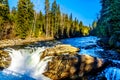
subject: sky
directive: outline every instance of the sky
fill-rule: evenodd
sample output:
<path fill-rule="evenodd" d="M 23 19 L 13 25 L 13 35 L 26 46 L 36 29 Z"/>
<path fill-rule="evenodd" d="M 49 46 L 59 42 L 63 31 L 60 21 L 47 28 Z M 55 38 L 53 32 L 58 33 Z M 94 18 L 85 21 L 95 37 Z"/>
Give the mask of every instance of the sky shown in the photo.
<path fill-rule="evenodd" d="M 82 21 L 84 25 L 88 26 L 92 24 L 93 21 L 97 19 L 97 15 L 99 14 L 101 7 L 100 0 L 56 0 L 57 4 L 59 4 L 62 12 L 65 13 L 70 14 L 72 13 L 74 19 L 75 17 L 80 21 Z M 35 5 L 34 4 L 34 9 L 38 11 L 36 12 L 42 11 L 44 14 L 44 4 L 45 0 L 31 0 Z M 18 0 L 8 0 L 9 2 L 10 8 L 11 10 L 13 6 L 16 7 L 18 3 Z M 55 0 L 49 0 L 50 4 L 53 4 L 51 3 Z"/>

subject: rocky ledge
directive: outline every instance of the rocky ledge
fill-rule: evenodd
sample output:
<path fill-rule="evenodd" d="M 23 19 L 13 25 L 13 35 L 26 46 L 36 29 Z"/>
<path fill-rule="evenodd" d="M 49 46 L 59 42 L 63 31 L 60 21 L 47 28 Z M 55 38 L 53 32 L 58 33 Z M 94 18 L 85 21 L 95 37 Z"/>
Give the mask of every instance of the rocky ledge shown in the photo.
<path fill-rule="evenodd" d="M 56 45 L 55 47 L 51 48 L 49 48 L 44 51 L 43 52 L 40 58 L 42 60 L 44 57 L 49 56 L 54 56 L 65 55 L 69 54 L 70 55 L 76 55 L 79 50 L 80 52 L 80 49 L 72 46 L 70 45 L 66 45 L 62 44 L 64 45 L 60 44 L 62 45 Z"/>
<path fill-rule="evenodd" d="M 52 48 L 49 48 L 44 51 L 43 52 L 41 56 L 41 60 L 42 59 L 48 56 L 52 56 L 52 60 L 48 62 L 48 64 L 46 68 L 46 71 L 42 74 L 52 79 L 53 80 L 61 80 L 74 79 L 72 80 L 80 79 L 89 74 L 94 74 L 105 68 L 106 64 L 106 60 L 105 60 L 95 57 L 90 56 L 86 54 L 82 55 L 81 55 L 77 53 L 80 50 L 77 48 L 73 47 L 69 45 L 59 45 Z"/>
<path fill-rule="evenodd" d="M 11 58 L 9 54 L 9 53 L 6 52 L 2 50 L 0 50 L 0 70 L 2 70 L 9 67 L 9 66 L 11 62 Z"/>

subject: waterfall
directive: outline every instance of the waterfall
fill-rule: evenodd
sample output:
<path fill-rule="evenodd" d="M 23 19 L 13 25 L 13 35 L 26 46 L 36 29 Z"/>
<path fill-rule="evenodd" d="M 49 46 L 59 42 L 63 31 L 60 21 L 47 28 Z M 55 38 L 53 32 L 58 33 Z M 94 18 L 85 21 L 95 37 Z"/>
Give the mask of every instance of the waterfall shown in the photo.
<path fill-rule="evenodd" d="M 29 48 L 14 50 L 16 49 L 13 49 L 9 48 L 4 50 L 8 52 L 9 52 L 10 55 L 12 59 L 11 64 L 7 69 L 3 70 L 4 73 L 9 73 L 11 71 L 12 73 L 12 71 L 16 73 L 20 73 L 22 75 L 26 75 L 31 77 L 37 80 L 49 80 L 49 78 L 47 78 L 41 74 L 45 71 L 47 64 L 47 62 L 51 60 L 50 57 L 47 57 L 40 61 L 40 57 L 41 55 L 40 53 L 45 50 L 45 47 L 32 48 L 28 47 Z"/>

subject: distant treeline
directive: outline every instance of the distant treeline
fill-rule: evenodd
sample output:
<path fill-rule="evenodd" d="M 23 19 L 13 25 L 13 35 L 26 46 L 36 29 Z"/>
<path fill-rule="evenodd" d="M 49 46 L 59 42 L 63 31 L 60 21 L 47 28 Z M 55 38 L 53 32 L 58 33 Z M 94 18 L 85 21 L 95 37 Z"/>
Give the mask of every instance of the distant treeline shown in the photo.
<path fill-rule="evenodd" d="M 58 39 L 60 38 L 64 38 L 80 36 L 85 36 L 89 34 L 90 28 L 86 26 L 83 25 L 82 21 L 79 21 L 77 18 L 73 19 L 72 14 L 72 12 L 70 15 L 62 13 L 61 13 L 60 9 L 60 5 L 57 4 L 55 0 L 54 1 L 51 6 L 50 8 L 50 5 L 49 0 L 45 0 L 45 14 L 44 14 L 40 11 L 38 14 L 33 8 L 35 4 L 34 4 L 29 0 L 19 0 L 18 3 L 17 8 L 15 7 L 14 6 L 10 12 L 8 1 L 9 0 L 0 0 L 0 39 L 20 38 L 24 39 L 28 37 L 42 37 L 40 36 L 47 37 L 53 37 Z"/>

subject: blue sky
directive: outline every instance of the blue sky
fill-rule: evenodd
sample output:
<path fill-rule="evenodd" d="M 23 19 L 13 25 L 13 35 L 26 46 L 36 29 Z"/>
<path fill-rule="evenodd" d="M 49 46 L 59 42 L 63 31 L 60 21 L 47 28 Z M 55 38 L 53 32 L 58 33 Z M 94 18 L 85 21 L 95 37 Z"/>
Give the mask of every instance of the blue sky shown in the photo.
<path fill-rule="evenodd" d="M 72 13 L 73 15 L 73 17 L 77 17 L 78 20 L 83 22 L 84 24 L 88 26 L 90 23 L 91 25 L 93 21 L 96 20 L 97 14 L 99 14 L 101 8 L 100 1 L 101 0 L 56 0 L 57 2 L 60 6 L 61 7 L 61 11 L 68 14 Z M 44 1 L 46 0 L 30 0 L 35 4 L 36 4 L 34 8 L 34 9 L 38 11 L 42 10 L 40 11 L 44 12 Z M 18 1 L 18 0 L 9 0 L 10 7 L 11 9 L 14 5 L 16 8 Z M 49 0 L 51 4 L 54 0 Z"/>

